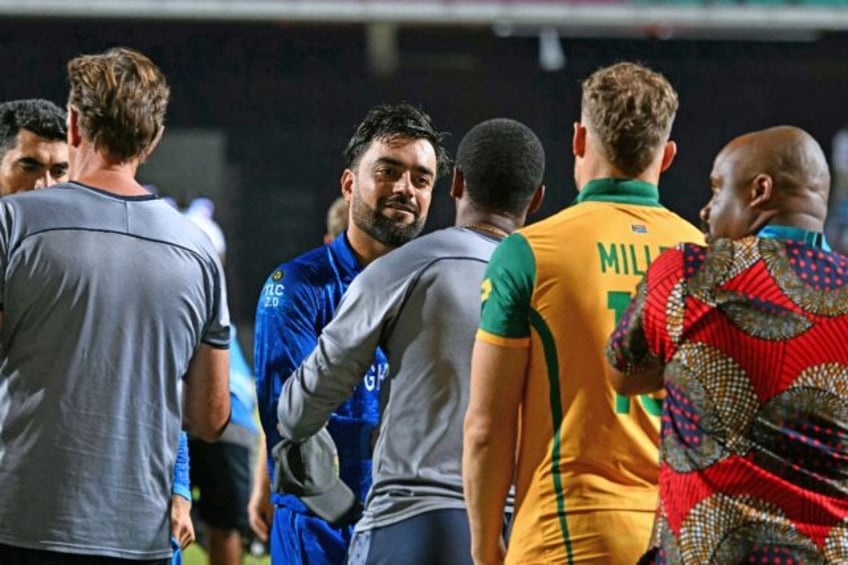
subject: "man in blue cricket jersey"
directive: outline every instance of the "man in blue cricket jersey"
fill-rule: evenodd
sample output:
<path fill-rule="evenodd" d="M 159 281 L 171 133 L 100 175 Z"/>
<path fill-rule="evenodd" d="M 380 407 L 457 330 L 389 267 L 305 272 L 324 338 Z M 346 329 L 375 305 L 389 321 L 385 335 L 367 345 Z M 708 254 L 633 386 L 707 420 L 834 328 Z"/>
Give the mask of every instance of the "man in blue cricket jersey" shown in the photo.
<path fill-rule="evenodd" d="M 438 132 L 433 128 L 429 116 L 411 105 L 375 106 L 357 128 L 344 151 L 345 167 L 340 180 L 342 196 L 350 203 L 348 230 L 329 244 L 303 254 L 275 269 L 264 285 L 257 308 L 255 340 L 255 373 L 260 416 L 266 436 L 267 453 L 281 439 L 277 430 L 277 402 L 284 381 L 315 346 L 322 328 L 331 320 L 338 302 L 352 280 L 368 263 L 414 238 L 424 226 L 436 178 L 448 170 L 449 163 Z M 371 436 L 379 415 L 379 384 L 387 369 L 385 357 L 379 350 L 362 383 L 331 416 L 327 427 L 338 448 L 340 477 L 363 501 L 371 483 Z M 330 524 L 315 516 L 296 496 L 273 493 L 275 511 L 269 537 L 273 564 L 343 564 L 352 533 L 352 524 Z"/>

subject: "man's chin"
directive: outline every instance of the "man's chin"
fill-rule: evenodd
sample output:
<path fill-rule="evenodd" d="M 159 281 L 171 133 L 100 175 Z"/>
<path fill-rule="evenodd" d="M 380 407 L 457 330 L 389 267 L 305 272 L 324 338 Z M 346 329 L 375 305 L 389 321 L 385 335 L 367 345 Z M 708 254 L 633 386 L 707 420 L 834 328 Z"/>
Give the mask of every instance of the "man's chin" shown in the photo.
<path fill-rule="evenodd" d="M 415 224 L 419 217 L 414 213 L 410 211 L 398 209 L 387 208 L 382 211 L 383 217 L 390 222 L 400 227 L 406 227 Z"/>

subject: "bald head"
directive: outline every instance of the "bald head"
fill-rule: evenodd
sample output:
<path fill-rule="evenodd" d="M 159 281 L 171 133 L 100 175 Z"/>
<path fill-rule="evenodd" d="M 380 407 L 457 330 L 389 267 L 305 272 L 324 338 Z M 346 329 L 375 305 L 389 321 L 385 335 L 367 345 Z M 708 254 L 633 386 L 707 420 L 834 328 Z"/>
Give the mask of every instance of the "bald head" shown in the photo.
<path fill-rule="evenodd" d="M 701 212 L 702 218 L 709 227 L 709 238 L 725 237 L 736 238 L 754 234 L 767 224 L 786 225 L 817 231 L 823 230 L 830 184 L 830 175 L 824 154 L 819 144 L 804 130 L 791 126 L 779 126 L 738 136 L 724 147 L 716 157 L 710 179 L 714 196 Z"/>

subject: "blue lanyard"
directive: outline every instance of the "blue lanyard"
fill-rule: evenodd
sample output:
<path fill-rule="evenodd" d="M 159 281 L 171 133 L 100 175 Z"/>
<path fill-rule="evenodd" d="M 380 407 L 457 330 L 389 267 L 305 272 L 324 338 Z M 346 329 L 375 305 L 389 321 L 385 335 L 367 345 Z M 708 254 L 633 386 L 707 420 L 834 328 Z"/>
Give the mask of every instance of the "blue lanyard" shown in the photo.
<path fill-rule="evenodd" d="M 778 239 L 795 241 L 819 248 L 830 253 L 831 249 L 823 233 L 790 226 L 776 225 L 767 225 L 756 234 L 756 237 Z"/>

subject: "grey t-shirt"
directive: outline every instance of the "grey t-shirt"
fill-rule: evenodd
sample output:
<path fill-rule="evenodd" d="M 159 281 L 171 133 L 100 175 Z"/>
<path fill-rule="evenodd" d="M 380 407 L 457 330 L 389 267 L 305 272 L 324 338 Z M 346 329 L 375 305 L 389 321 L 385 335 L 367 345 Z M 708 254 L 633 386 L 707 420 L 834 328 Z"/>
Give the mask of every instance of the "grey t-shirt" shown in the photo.
<path fill-rule="evenodd" d="M 207 237 L 167 203 L 155 197 L 122 198 L 74 183 L 0 199 L 0 298 L 3 317 L 0 358 L 0 543 L 43 550 L 136 559 L 166 558 L 171 554 L 169 504 L 181 414 L 178 386 L 199 343 L 225 348 L 229 345 L 229 324 L 223 271 Z"/>
<path fill-rule="evenodd" d="M 373 482 L 357 532 L 384 526 L 433 510 L 465 507 L 461 476 L 462 427 L 469 391 L 470 357 L 480 314 L 480 283 L 497 241 L 473 231 L 454 227 L 422 236 L 372 263 L 354 280 L 339 305 L 333 320 L 324 328 L 316 348 L 284 385 L 279 401 L 278 414 L 285 435 L 298 440 L 310 436 L 323 426 L 334 407 L 349 395 L 371 363 L 374 349 L 379 345 L 388 357 L 389 373 L 381 392 L 381 419 L 373 456 Z"/>

